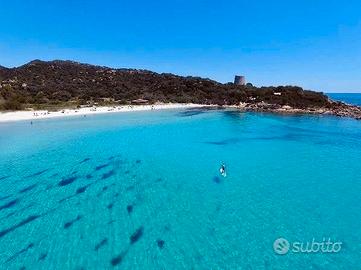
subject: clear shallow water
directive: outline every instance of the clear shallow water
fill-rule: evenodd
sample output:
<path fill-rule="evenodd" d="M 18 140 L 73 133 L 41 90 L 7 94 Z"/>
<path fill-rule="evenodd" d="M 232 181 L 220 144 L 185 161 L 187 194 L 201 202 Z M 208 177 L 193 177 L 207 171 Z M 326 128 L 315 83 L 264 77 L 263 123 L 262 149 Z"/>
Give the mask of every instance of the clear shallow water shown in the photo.
<path fill-rule="evenodd" d="M 361 264 L 361 216 L 360 205 L 361 183 L 361 122 L 349 119 L 311 116 L 279 116 L 268 114 L 246 114 L 229 111 L 172 111 L 163 111 L 111 114 L 76 118 L 36 121 L 32 126 L 27 122 L 0 124 L 0 263 L 4 269 L 18 269 L 24 266 L 28 269 L 285 269 L 357 269 Z M 311 241 L 313 237 L 321 242 L 323 237 L 343 242 L 342 250 L 336 254 L 296 254 L 291 252 L 283 256 L 274 253 L 273 241 L 282 236 L 290 241 Z M 218 169 L 222 161 L 227 164 L 228 178 L 219 178 Z"/>
<path fill-rule="evenodd" d="M 361 106 L 361 93 L 330 93 L 326 95 L 335 100 L 342 101 L 351 104 Z"/>

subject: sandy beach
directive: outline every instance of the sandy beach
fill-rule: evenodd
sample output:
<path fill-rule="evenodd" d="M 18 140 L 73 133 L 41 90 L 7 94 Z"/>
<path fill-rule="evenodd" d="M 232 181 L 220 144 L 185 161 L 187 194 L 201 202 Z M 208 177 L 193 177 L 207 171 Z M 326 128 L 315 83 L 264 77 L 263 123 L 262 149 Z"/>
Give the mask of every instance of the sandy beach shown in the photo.
<path fill-rule="evenodd" d="M 87 107 L 76 109 L 65 109 L 58 111 L 37 110 L 31 111 L 0 112 L 0 122 L 6 122 L 28 120 L 33 120 L 51 118 L 61 117 L 82 116 L 97 114 L 111 113 L 122 112 L 141 111 L 154 110 L 173 109 L 192 108 L 203 107 L 207 105 L 195 104 L 182 104 L 170 103 L 168 104 L 142 105 L 127 105 L 119 106 Z"/>

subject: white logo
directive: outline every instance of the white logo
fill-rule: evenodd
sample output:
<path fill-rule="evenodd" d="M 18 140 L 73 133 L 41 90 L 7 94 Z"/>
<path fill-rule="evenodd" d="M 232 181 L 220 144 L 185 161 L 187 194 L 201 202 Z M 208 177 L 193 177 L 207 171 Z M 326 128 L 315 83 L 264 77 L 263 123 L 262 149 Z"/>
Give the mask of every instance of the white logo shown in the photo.
<path fill-rule="evenodd" d="M 283 238 L 279 238 L 274 241 L 273 246 L 275 253 L 279 254 L 280 255 L 284 255 L 288 253 L 290 247 L 290 243 L 285 239 Z"/>
<path fill-rule="evenodd" d="M 330 239 L 323 238 L 322 241 L 316 241 L 314 237 L 312 240 L 313 241 L 301 242 L 296 241 L 291 243 L 284 238 L 277 238 L 273 244 L 273 248 L 276 254 L 283 255 L 287 254 L 290 251 L 294 253 L 337 253 L 341 251 L 343 242 L 335 242 Z"/>

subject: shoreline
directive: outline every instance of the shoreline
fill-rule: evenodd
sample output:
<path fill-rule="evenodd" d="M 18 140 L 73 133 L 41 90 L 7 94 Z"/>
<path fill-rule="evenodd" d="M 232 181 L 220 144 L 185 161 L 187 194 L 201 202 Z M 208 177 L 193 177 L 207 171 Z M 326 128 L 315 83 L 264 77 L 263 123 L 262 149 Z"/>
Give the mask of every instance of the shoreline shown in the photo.
<path fill-rule="evenodd" d="M 7 112 L 0 112 L 0 123 L 23 121 L 31 121 L 41 119 L 60 118 L 78 116 L 82 116 L 111 113 L 131 112 L 173 109 L 186 109 L 208 107 L 220 107 L 217 105 L 212 105 L 188 103 L 160 103 L 152 105 L 129 105 L 107 106 L 99 106 L 85 107 L 77 109 L 63 109 L 58 111 L 38 110 L 19 111 Z M 258 103 L 241 103 L 238 105 L 225 105 L 221 107 L 236 109 L 242 112 L 257 112 L 296 115 L 302 114 L 307 115 L 325 115 L 352 118 L 356 120 L 361 120 L 361 107 L 347 104 L 340 102 L 333 102 L 334 107 L 328 108 L 294 108 L 286 105 L 282 106 L 274 104 L 269 104 L 262 102 Z"/>
<path fill-rule="evenodd" d="M 87 107 L 76 109 L 64 109 L 57 111 L 40 110 L 24 111 L 0 112 L 0 123 L 20 121 L 44 119 L 67 117 L 93 115 L 111 113 L 133 112 L 140 111 L 165 110 L 166 109 L 184 109 L 204 107 L 208 107 L 213 105 L 196 104 L 188 103 L 190 104 L 172 103 L 166 104 L 142 105 L 134 105 L 112 106 L 99 106 Z"/>

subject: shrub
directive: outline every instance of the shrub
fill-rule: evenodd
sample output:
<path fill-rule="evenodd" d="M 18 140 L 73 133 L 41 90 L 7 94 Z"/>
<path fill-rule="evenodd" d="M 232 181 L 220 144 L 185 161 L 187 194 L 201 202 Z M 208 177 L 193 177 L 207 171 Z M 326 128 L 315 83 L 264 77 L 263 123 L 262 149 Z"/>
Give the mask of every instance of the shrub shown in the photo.
<path fill-rule="evenodd" d="M 15 99 L 11 99 L 6 101 L 5 102 L 2 106 L 4 111 L 5 110 L 19 110 L 23 109 L 23 105 L 17 100 Z"/>

